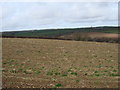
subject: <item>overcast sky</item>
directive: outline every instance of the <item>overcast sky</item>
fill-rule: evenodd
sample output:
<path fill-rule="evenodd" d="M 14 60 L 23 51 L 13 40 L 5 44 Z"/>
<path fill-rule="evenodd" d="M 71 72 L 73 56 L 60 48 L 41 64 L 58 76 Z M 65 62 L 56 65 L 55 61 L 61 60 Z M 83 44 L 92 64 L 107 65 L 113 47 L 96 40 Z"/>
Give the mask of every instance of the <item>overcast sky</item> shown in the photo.
<path fill-rule="evenodd" d="M 56 28 L 63 28 L 78 27 L 97 26 L 117 26 L 118 24 L 118 3 L 116 2 L 76 2 L 77 3 L 71 2 L 9 2 L 6 3 L 0 3 L 1 8 L 0 9 L 2 9 L 2 12 L 0 12 L 0 19 L 2 23 L 2 31 L 10 31 L 24 30 L 33 29 L 39 29 Z"/>

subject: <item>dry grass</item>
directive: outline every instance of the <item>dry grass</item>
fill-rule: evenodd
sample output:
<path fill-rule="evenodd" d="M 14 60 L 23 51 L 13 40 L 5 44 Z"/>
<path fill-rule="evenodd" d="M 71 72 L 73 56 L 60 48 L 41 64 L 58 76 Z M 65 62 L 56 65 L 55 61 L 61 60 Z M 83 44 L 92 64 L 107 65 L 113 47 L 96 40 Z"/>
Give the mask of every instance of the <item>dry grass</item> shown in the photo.
<path fill-rule="evenodd" d="M 43 88 L 41 87 L 48 88 L 55 88 L 59 87 L 64 88 L 95 88 L 93 87 L 102 88 L 117 88 L 118 86 L 118 44 L 108 43 L 87 42 L 77 41 L 69 41 L 40 39 L 29 39 L 7 38 L 3 38 L 3 47 L 2 45 L 3 51 L 3 87 L 7 87 L 8 88 L 12 87 L 19 88 Z"/>

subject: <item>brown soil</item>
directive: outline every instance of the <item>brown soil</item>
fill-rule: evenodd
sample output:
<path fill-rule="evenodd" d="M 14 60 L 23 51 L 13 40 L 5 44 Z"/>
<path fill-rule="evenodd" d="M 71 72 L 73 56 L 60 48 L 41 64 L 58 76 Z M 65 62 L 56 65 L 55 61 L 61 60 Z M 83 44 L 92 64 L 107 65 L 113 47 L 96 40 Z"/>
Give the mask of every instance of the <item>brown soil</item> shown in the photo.
<path fill-rule="evenodd" d="M 114 34 L 108 33 L 94 32 L 77 32 L 79 33 L 74 33 L 66 35 L 60 36 L 60 38 L 66 38 L 73 39 L 73 38 L 78 36 L 83 37 L 96 38 L 102 38 L 100 39 L 104 38 L 108 38 L 115 39 L 120 38 L 120 34 Z"/>
<path fill-rule="evenodd" d="M 65 41 L 57 40 L 37 39 L 33 39 L 7 38 L 3 38 L 3 42 L 2 46 L 3 50 L 3 81 L 3 88 L 118 88 L 118 77 L 119 79 L 118 72 L 118 44 L 108 43 L 89 42 L 75 41 Z"/>
<path fill-rule="evenodd" d="M 92 37 L 95 37 L 104 38 L 102 37 L 107 38 L 118 38 L 120 35 L 120 34 L 116 34 L 104 33 L 96 32 L 92 32 L 87 34 Z"/>

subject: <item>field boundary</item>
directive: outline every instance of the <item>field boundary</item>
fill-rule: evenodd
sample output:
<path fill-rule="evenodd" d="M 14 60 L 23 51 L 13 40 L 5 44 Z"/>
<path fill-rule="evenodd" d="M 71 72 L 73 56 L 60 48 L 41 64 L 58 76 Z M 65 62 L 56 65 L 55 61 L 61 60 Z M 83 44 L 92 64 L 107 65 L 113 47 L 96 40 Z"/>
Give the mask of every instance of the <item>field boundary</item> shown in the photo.
<path fill-rule="evenodd" d="M 71 41 L 69 40 L 74 41 L 85 41 L 96 42 L 100 42 L 113 43 L 119 43 L 119 38 L 116 38 L 112 40 L 112 38 L 102 38 L 100 39 L 101 38 L 96 39 L 98 38 L 92 39 L 91 38 L 89 39 L 90 38 L 86 39 L 87 38 L 79 40 L 70 39 L 66 38 L 68 39 L 64 38 L 54 37 L 27 37 L 13 36 L 2 36 L 2 38 L 20 38 L 33 39 L 45 39 L 58 40 L 67 40 Z"/>

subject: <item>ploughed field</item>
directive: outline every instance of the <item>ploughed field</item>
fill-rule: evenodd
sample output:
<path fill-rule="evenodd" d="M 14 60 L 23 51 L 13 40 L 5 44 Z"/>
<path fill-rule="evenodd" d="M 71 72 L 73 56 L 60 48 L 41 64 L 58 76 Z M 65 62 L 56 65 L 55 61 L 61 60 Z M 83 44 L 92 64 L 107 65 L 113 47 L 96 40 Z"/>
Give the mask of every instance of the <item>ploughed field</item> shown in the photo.
<path fill-rule="evenodd" d="M 46 39 L 37 39 L 11 38 L 3 38 L 2 41 L 2 57 L 3 73 L 2 78 L 3 82 L 3 88 L 118 88 L 118 77 L 119 79 L 118 70 L 118 64 L 120 64 L 120 62 L 118 62 L 118 44 L 116 43 L 89 42 L 79 41 L 54 40 Z"/>

